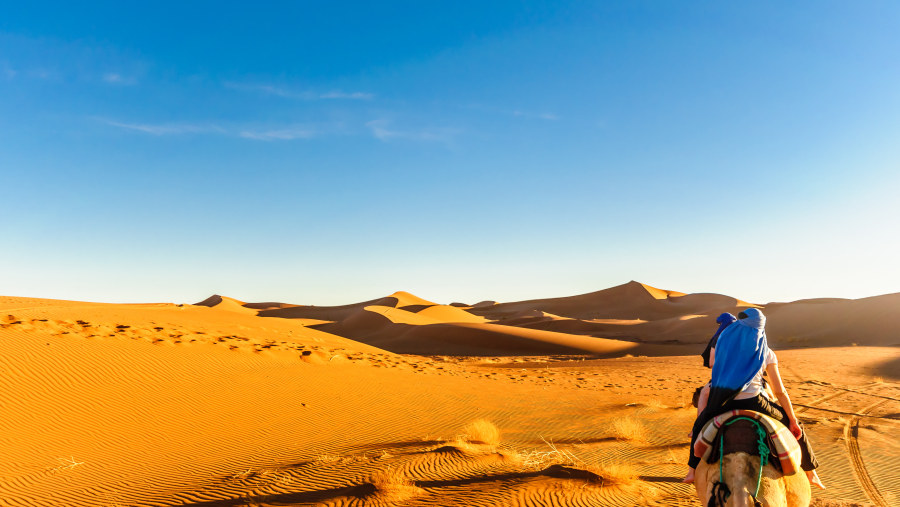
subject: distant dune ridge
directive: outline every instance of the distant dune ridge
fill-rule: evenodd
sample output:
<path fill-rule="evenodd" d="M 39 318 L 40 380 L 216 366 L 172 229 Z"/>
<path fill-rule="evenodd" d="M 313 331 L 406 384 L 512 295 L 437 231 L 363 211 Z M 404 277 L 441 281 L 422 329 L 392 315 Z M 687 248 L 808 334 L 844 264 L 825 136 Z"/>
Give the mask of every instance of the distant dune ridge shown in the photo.
<path fill-rule="evenodd" d="M 775 348 L 839 346 L 854 343 L 861 345 L 888 345 L 900 343 L 894 327 L 886 320 L 897 306 L 900 293 L 856 300 L 826 298 L 785 303 L 753 304 L 734 297 L 710 293 L 687 294 L 632 281 L 621 285 L 582 295 L 502 303 L 483 301 L 470 306 L 457 302 L 441 305 L 404 292 L 364 302 L 339 306 L 312 306 L 281 303 L 245 303 L 217 294 L 197 304 L 224 310 L 254 312 L 259 316 L 304 320 L 312 328 L 399 353 L 455 355 L 508 355 L 556 353 L 569 354 L 615 355 L 627 352 L 657 355 L 681 354 L 701 348 L 715 328 L 715 318 L 723 312 L 738 313 L 744 308 L 760 307 L 769 315 L 769 340 Z"/>

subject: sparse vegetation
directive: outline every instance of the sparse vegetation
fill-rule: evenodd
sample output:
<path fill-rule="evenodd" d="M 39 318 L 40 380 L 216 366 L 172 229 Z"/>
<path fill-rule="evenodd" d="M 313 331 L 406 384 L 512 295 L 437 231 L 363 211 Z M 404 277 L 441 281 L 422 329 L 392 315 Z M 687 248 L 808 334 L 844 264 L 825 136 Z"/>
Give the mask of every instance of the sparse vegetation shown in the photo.
<path fill-rule="evenodd" d="M 379 497 L 390 502 L 400 502 L 425 492 L 416 486 L 414 482 L 405 475 L 399 470 L 389 466 L 385 468 L 377 471 L 370 478 L 370 483 L 374 486 Z"/>
<path fill-rule="evenodd" d="M 617 439 L 630 441 L 643 442 L 647 441 L 647 431 L 644 425 L 638 420 L 627 416 L 614 420 L 610 427 L 610 434 Z"/>
<path fill-rule="evenodd" d="M 567 466 L 573 466 L 584 465 L 583 461 L 568 450 L 561 449 L 552 442 L 540 437 L 548 446 L 549 450 L 532 450 L 523 452 L 517 451 L 513 451 L 509 454 L 516 459 L 520 460 L 523 466 L 532 469 L 541 469 L 555 464 Z"/>
<path fill-rule="evenodd" d="M 80 465 L 84 465 L 84 462 L 77 462 L 73 457 L 68 458 L 56 458 L 62 465 L 55 467 L 47 469 L 52 472 L 59 472 L 65 470 L 72 469 Z"/>
<path fill-rule="evenodd" d="M 532 470 L 542 470 L 557 466 L 572 468 L 570 472 L 583 471 L 584 475 L 571 474 L 575 477 L 579 477 L 591 485 L 602 487 L 614 486 L 637 494 L 645 500 L 652 500 L 658 497 L 660 493 L 658 489 L 640 480 L 638 470 L 634 465 L 623 463 L 588 463 L 569 450 L 560 448 L 551 441 L 540 437 L 547 445 L 547 449 L 526 451 L 511 451 L 511 456 L 520 461 L 521 465 Z"/>
<path fill-rule="evenodd" d="M 500 442 L 500 430 L 492 423 L 484 419 L 479 419 L 467 425 L 464 429 L 464 435 L 462 435 L 462 439 L 469 443 L 485 445 L 496 447 Z"/>
<path fill-rule="evenodd" d="M 632 484 L 640 478 L 637 469 L 633 465 L 621 463 L 613 463 L 609 464 L 603 464 L 588 466 L 585 469 L 601 477 L 609 483 L 616 484 Z"/>

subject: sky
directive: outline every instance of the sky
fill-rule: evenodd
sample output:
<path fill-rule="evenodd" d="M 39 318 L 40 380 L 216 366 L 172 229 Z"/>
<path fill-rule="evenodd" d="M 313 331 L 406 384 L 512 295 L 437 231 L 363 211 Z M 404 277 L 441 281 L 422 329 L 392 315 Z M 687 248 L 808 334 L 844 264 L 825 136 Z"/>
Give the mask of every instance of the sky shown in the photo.
<path fill-rule="evenodd" d="M 886 1 L 747 2 L 609 1 L 458 1 L 448 2 L 204 2 L 22 2 L 5 4 L 0 21 L 0 249 L 0 294 L 107 302 L 194 302 L 216 293 L 244 300 L 330 305 L 370 300 L 403 290 L 436 302 L 509 301 L 580 294 L 635 280 L 672 291 L 720 293 L 759 303 L 818 297 L 858 298 L 900 291 L 900 236 L 896 232 L 900 200 L 900 4 Z"/>

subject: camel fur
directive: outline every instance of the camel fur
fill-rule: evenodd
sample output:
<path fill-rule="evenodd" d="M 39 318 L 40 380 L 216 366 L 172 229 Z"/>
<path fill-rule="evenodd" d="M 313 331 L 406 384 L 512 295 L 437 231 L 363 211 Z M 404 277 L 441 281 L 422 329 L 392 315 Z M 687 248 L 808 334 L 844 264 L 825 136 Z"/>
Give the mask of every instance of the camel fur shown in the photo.
<path fill-rule="evenodd" d="M 697 494 L 704 506 L 713 505 L 717 507 L 754 507 L 752 495 L 755 490 L 760 460 L 759 456 L 752 456 L 744 452 L 737 452 L 724 455 L 723 474 L 731 494 L 724 505 L 710 504 L 714 483 L 719 480 L 719 462 L 709 463 L 702 461 L 697 467 L 694 482 Z M 763 475 L 757 500 L 762 507 L 808 507 L 811 499 L 811 489 L 806 475 L 802 472 L 784 476 L 779 470 L 767 464 L 763 469 Z"/>

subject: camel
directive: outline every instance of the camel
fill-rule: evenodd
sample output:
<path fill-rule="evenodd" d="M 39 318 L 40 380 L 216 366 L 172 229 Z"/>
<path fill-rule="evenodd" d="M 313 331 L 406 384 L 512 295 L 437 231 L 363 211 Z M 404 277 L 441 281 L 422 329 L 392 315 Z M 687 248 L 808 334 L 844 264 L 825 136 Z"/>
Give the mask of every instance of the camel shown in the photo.
<path fill-rule="evenodd" d="M 739 436 L 741 432 L 756 432 L 749 423 L 744 424 L 737 422 L 726 431 L 726 451 L 721 465 L 726 484 L 731 493 L 723 504 L 714 498 L 714 484 L 719 480 L 720 462 L 707 463 L 703 459 L 696 469 L 694 485 L 698 496 L 704 506 L 711 507 L 751 507 L 755 506 L 753 495 L 756 490 L 760 459 L 753 450 L 728 452 L 729 439 L 747 439 Z M 786 476 L 768 463 L 764 468 L 756 500 L 759 505 L 766 507 L 808 507 L 811 499 L 811 486 L 803 471 Z M 754 435 L 748 435 L 750 442 L 754 439 Z"/>

